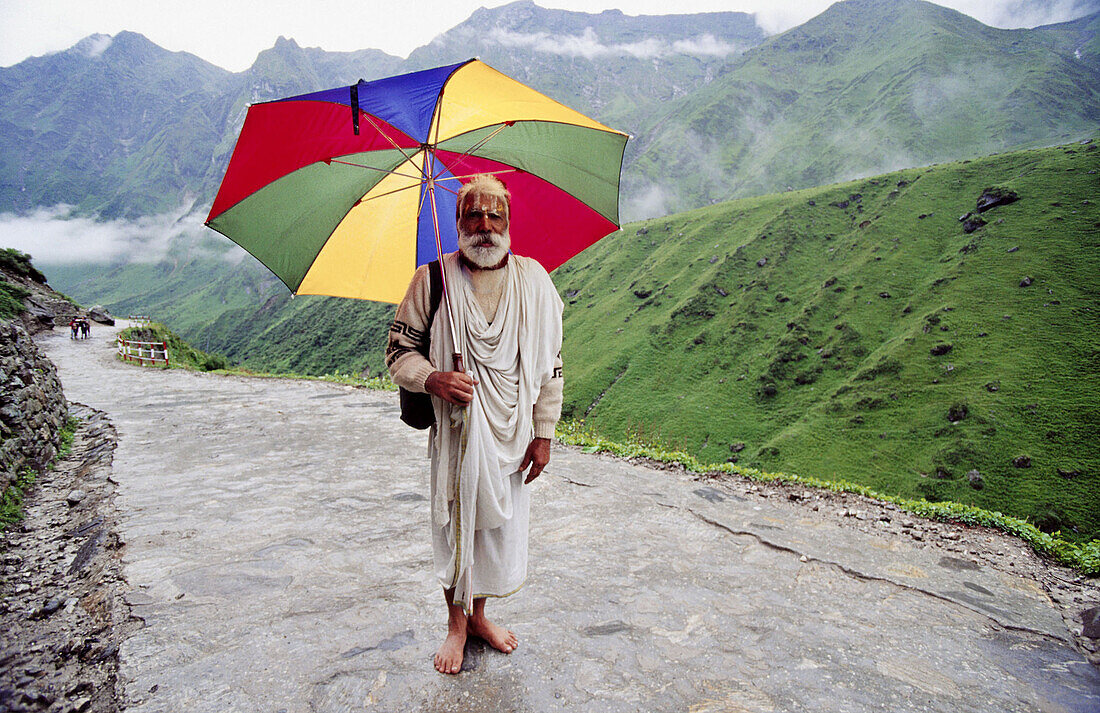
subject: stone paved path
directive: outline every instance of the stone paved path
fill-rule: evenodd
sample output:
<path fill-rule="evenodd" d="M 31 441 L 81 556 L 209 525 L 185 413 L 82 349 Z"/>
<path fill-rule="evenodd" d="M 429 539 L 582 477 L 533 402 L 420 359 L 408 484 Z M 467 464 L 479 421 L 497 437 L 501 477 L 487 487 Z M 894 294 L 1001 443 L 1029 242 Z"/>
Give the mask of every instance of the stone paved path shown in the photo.
<path fill-rule="evenodd" d="M 106 328 L 95 328 L 93 341 L 72 342 L 59 333 L 40 340 L 58 366 L 68 397 L 106 411 L 119 432 L 114 467 L 129 603 L 146 624 L 121 649 L 121 670 L 129 711 L 243 712 L 354 711 L 650 711 L 735 712 L 808 711 L 1100 711 L 1100 673 L 1070 646 L 1063 621 L 1037 585 L 897 538 L 863 533 L 787 503 L 745 498 L 721 486 L 556 446 L 548 472 L 533 485 L 530 577 L 525 590 L 488 608 L 520 636 L 521 647 L 509 657 L 472 643 L 464 672 L 455 678 L 435 674 L 430 661 L 443 631 L 442 597 L 430 574 L 424 436 L 398 422 L 396 396 L 324 383 L 240 378 L 130 367 L 115 361 Z"/>

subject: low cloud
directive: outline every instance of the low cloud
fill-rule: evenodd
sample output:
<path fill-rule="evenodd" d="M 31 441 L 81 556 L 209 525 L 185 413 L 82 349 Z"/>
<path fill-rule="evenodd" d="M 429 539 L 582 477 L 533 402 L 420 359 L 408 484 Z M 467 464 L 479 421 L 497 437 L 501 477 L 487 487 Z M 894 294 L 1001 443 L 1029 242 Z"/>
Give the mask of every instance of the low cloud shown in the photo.
<path fill-rule="evenodd" d="M 654 183 L 642 179 L 639 185 L 632 187 L 623 198 L 621 204 L 621 219 L 623 223 L 627 223 L 645 219 L 663 216 L 669 213 L 669 206 L 675 203 L 675 197 L 665 188 Z"/>
<path fill-rule="evenodd" d="M 988 25 L 1001 28 L 1029 28 L 1069 21 L 1100 10 L 1100 0 L 955 0 L 945 4 L 973 17 Z"/>
<path fill-rule="evenodd" d="M 582 57 L 590 60 L 603 57 L 628 56 L 638 59 L 653 59 L 676 55 L 709 56 L 725 56 L 742 52 L 744 48 L 732 43 L 722 41 L 707 33 L 693 38 L 671 41 L 652 38 L 633 43 L 606 44 L 601 41 L 593 28 L 589 27 L 580 35 L 557 35 L 543 32 L 535 33 L 519 33 L 501 28 L 493 28 L 489 34 L 491 40 L 505 47 L 516 47 L 569 57 Z"/>
<path fill-rule="evenodd" d="M 193 210 L 190 204 L 172 212 L 129 220 L 102 220 L 76 214 L 73 206 L 63 204 L 45 208 L 39 208 L 27 214 L 0 213 L 0 247 L 13 247 L 32 256 L 36 264 L 44 265 L 154 263 L 166 259 L 172 251 L 183 249 L 192 255 L 196 250 L 222 256 L 235 262 L 245 253 L 234 245 L 225 251 L 210 240 L 213 234 L 203 225 L 204 214 Z"/>
<path fill-rule="evenodd" d="M 86 57 L 93 58 L 100 56 L 109 48 L 113 41 L 111 36 L 103 34 L 94 34 L 80 41 L 74 48 Z"/>
<path fill-rule="evenodd" d="M 1100 0 L 936 0 L 936 4 L 956 10 L 970 16 L 987 25 L 1000 28 L 1030 28 L 1069 21 L 1095 12 L 1100 11 Z M 747 9 L 753 13 L 756 24 L 768 35 L 778 34 L 803 23 L 825 11 L 836 0 L 802 0 L 792 3 L 779 3 L 751 0 L 745 3 Z"/>

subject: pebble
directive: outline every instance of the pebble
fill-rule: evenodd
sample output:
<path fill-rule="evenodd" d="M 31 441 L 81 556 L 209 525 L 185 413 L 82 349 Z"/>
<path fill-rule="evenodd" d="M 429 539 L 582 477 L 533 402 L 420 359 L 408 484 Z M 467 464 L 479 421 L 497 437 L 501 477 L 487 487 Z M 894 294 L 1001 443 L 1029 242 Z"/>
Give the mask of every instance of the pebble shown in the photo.
<path fill-rule="evenodd" d="M 38 617 L 44 617 L 52 615 L 62 607 L 62 600 L 58 598 L 52 598 L 46 602 L 38 612 Z"/>

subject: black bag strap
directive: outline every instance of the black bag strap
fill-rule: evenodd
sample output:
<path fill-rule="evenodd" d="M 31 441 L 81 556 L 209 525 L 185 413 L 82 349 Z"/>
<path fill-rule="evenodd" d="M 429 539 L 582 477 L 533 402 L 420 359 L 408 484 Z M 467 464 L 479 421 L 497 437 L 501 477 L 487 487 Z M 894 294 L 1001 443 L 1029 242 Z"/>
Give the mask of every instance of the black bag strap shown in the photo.
<path fill-rule="evenodd" d="M 430 290 L 429 301 L 429 312 L 427 318 L 425 331 L 426 337 L 419 351 L 423 354 L 427 358 L 430 347 L 430 340 L 431 330 L 435 315 L 442 299 L 443 287 L 442 271 L 440 261 L 437 260 L 429 263 Z"/>

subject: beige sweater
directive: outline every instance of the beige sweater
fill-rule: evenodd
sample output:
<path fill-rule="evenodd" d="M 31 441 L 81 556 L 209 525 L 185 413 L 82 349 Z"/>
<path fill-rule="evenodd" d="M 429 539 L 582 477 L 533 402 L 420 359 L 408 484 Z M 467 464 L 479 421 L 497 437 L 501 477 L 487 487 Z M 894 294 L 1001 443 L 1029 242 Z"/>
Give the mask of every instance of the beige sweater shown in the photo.
<path fill-rule="evenodd" d="M 429 339 L 430 325 L 426 322 L 430 304 L 430 281 L 427 265 L 417 269 L 402 302 L 398 307 L 390 330 L 386 354 L 386 363 L 394 383 L 410 391 L 425 393 L 425 380 L 438 369 L 417 350 Z M 562 361 L 559 353 L 555 362 L 555 376 L 542 388 L 533 408 L 534 437 L 553 439 L 556 424 L 560 417 L 563 395 Z M 494 313 L 500 297 L 500 284 L 493 274 L 475 272 L 470 276 L 478 294 L 478 300 L 486 314 Z M 436 314 L 436 319 L 446 319 L 442 302 Z M 443 369 L 450 369 L 452 365 L 445 365 Z"/>

